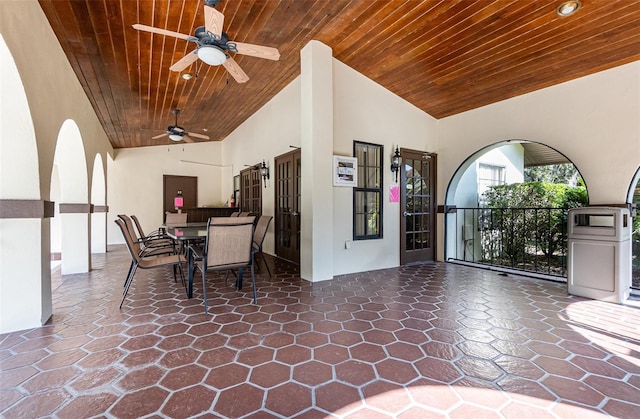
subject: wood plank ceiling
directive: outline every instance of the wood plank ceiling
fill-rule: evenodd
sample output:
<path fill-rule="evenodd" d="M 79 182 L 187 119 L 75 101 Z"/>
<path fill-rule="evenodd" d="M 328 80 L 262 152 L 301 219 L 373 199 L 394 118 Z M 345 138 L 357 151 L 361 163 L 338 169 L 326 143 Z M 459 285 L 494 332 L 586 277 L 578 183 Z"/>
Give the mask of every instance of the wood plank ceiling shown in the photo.
<path fill-rule="evenodd" d="M 384 0 L 221 0 L 216 9 L 224 14 L 224 28 L 231 40 L 279 48 L 281 59 L 277 61 L 231 54 L 251 80 L 239 85 L 221 66 L 213 67 L 198 61 L 184 71 L 198 76 L 185 81 L 179 73 L 168 71 L 171 65 L 196 47 L 186 40 L 134 30 L 131 25 L 139 23 L 193 36 L 196 27 L 204 25 L 204 2 L 200 0 L 39 0 L 42 8 L 91 102 L 114 148 L 124 148 L 166 144 L 167 138 L 151 140 L 175 122 L 171 109 L 180 108 L 179 124 L 191 132 L 209 135 L 212 142 L 223 139 L 300 74 L 300 50 L 313 38 L 332 48 L 334 57 L 435 117 L 442 118 L 640 59 L 640 3 L 636 0 L 582 0 L 581 8 L 571 17 L 559 17 L 555 12 L 561 0 Z"/>

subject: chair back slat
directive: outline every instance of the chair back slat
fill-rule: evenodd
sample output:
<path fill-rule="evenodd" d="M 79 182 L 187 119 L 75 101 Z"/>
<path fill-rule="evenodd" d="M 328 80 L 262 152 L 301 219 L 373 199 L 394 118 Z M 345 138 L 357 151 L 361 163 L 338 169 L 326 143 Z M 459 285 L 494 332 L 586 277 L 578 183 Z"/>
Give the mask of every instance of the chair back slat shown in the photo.
<path fill-rule="evenodd" d="M 257 245 L 255 246 L 261 247 L 265 237 L 269 225 L 273 217 L 271 216 L 262 215 L 258 219 L 254 233 L 253 242 Z"/>
<path fill-rule="evenodd" d="M 141 224 L 139 220 L 136 215 L 131 215 L 131 219 L 135 225 L 136 228 L 138 232 L 138 234 L 140 238 L 144 238 L 148 236 L 144 233 L 144 232 L 141 226 Z"/>
<path fill-rule="evenodd" d="M 121 218 L 122 219 L 116 219 L 115 222 L 120 228 L 122 232 L 125 242 L 130 253 L 133 259 L 139 262 L 141 249 L 139 243 L 131 237 L 131 235 L 126 225 L 125 221 Z"/>
<path fill-rule="evenodd" d="M 117 216 L 124 221 L 126 227 L 133 241 L 137 241 L 139 238 L 143 238 L 142 236 L 138 237 L 135 228 L 131 219 L 128 215 L 121 214 Z"/>
<path fill-rule="evenodd" d="M 252 241 L 255 217 L 212 217 L 208 223 L 208 228 L 206 248 L 206 269 L 221 267 L 233 267 L 250 265 L 251 261 Z"/>

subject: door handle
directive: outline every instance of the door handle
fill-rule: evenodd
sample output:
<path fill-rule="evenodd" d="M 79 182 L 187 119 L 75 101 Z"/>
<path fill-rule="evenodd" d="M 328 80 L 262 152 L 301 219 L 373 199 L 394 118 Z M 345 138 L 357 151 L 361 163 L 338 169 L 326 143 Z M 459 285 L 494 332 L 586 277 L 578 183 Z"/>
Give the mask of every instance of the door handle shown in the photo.
<path fill-rule="evenodd" d="M 403 213 L 403 217 L 404 215 L 405 217 L 408 216 L 413 215 L 413 213 L 409 213 L 406 211 L 404 211 Z"/>
<path fill-rule="evenodd" d="M 292 216 L 298 216 L 299 214 L 299 213 L 294 211 L 294 212 L 291 213 Z"/>

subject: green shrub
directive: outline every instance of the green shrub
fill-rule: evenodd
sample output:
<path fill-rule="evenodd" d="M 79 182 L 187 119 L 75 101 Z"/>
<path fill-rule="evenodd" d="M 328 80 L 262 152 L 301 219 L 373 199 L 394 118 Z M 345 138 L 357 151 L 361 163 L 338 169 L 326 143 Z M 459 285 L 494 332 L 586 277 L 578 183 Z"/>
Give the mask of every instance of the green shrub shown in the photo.
<path fill-rule="evenodd" d="M 552 255 L 559 250 L 564 250 L 566 243 L 566 215 L 569 208 L 584 206 L 588 203 L 587 191 L 584 186 L 573 186 L 536 181 L 516 184 L 494 186 L 483 194 L 488 207 L 493 209 L 492 228 L 500 230 L 502 247 L 505 256 L 511 260 L 512 264 L 525 263 L 529 253 L 540 251 L 546 256 Z M 501 207 L 505 210 L 494 210 Z"/>

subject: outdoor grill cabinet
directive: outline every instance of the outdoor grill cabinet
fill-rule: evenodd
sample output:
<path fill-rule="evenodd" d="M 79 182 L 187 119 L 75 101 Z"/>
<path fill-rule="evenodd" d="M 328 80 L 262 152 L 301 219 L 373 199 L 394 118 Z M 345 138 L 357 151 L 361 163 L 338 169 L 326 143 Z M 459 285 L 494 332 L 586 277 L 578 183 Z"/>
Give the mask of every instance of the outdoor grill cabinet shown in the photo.
<path fill-rule="evenodd" d="M 622 303 L 629 297 L 631 284 L 631 240 L 632 222 L 629 209 L 621 207 L 593 207 L 570 208 L 568 215 L 568 288 L 569 294 L 616 303 Z"/>

